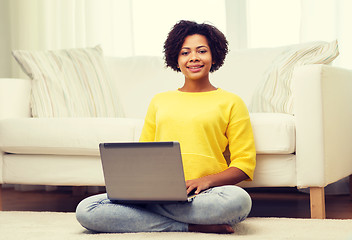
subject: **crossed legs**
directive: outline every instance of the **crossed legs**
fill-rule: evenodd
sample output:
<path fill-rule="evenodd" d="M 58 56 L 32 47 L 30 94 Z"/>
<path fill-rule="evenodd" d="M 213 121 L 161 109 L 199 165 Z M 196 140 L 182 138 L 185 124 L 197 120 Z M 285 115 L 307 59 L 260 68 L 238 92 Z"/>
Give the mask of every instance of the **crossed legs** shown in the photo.
<path fill-rule="evenodd" d="M 251 207 L 251 199 L 247 192 L 241 188 L 236 186 L 223 186 L 206 190 L 194 198 L 192 202 L 167 204 L 147 204 L 143 205 L 133 204 L 119 204 L 113 203 L 108 199 L 106 194 L 97 195 L 84 199 L 78 206 L 76 212 L 77 219 L 83 227 L 93 231 L 102 232 L 139 232 L 186 231 L 217 232 L 231 232 L 231 226 L 245 219 L 249 214 Z"/>

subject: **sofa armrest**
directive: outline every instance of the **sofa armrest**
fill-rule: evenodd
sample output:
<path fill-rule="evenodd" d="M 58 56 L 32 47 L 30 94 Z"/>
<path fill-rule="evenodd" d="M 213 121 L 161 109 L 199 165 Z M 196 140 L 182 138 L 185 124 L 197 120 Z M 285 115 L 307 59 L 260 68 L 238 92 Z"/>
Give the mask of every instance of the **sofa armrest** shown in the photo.
<path fill-rule="evenodd" d="M 0 78 L 0 119 L 5 118 L 16 118 L 29 117 L 31 116 L 30 105 L 30 98 L 31 84 L 30 80 L 26 79 L 4 78 Z"/>
<path fill-rule="evenodd" d="M 352 109 L 351 105 L 352 101 L 352 71 L 346 69 L 325 65 L 307 65 L 295 69 L 293 76 L 295 113 L 296 121 L 296 153 L 297 185 L 299 188 L 306 187 L 323 187 L 342 178 L 352 174 Z"/>

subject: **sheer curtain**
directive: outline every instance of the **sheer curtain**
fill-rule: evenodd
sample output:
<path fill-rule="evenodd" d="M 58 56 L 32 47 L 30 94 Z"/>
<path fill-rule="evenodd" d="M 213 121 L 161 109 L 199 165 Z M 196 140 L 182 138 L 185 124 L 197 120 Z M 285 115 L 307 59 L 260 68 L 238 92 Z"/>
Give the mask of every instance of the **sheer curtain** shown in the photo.
<path fill-rule="evenodd" d="M 85 0 L 0 0 L 0 77 L 16 77 L 21 72 L 11 56 L 11 49 L 54 49 L 84 47 L 101 44 L 106 55 L 122 56 L 143 55 L 161 55 L 163 42 L 172 25 L 180 19 L 187 19 L 202 22 L 207 21 L 214 24 L 227 35 L 230 45 L 230 49 L 238 49 L 258 47 L 272 47 L 309 41 L 320 40 L 330 41 L 338 38 L 341 54 L 335 62 L 338 66 L 348 67 L 352 66 L 352 34 L 348 25 L 352 20 L 352 2 L 348 0 L 231 0 L 214 1 L 210 0 L 197 0 L 193 1 L 181 0 Z"/>
<path fill-rule="evenodd" d="M 182 19 L 194 20 L 200 22 L 210 22 L 219 27 L 222 31 L 226 32 L 225 1 L 199 0 L 192 1 L 184 0 L 172 1 L 156 0 L 51 0 L 0 0 L 0 14 L 4 28 L 0 30 L 0 33 L 5 33 L 0 41 L 7 44 L 0 48 L 3 52 L 0 57 L 0 61 L 11 62 L 11 73 L 6 72 L 13 77 L 22 76 L 21 71 L 11 57 L 11 49 L 30 49 L 39 50 L 73 48 L 101 45 L 106 55 L 119 56 L 123 57 L 137 55 L 162 55 L 163 43 L 171 27 L 178 21 Z"/>
<path fill-rule="evenodd" d="M 248 47 L 252 48 L 259 47 L 275 47 L 283 45 L 295 44 L 299 43 L 300 37 L 301 7 L 300 1 L 294 0 L 267 0 L 263 1 L 251 0 L 247 0 L 247 9 Z"/>
<path fill-rule="evenodd" d="M 340 54 L 338 58 L 334 61 L 334 65 L 348 68 L 352 68 L 352 32 L 349 25 L 352 21 L 351 9 L 352 11 L 352 2 L 349 0 L 269 0 L 262 1 L 258 0 L 247 0 L 247 20 L 248 42 L 248 47 L 272 47 L 311 41 L 332 41 L 337 39 L 339 43 Z"/>
<path fill-rule="evenodd" d="M 71 48 L 93 46 L 101 44 L 105 50 L 114 55 L 126 56 L 133 54 L 131 1 L 127 0 L 122 0 L 118 1 L 108 0 L 99 1 L 95 0 L 52 0 L 48 1 L 44 0 L 9 0 L 7 5 L 9 14 L 8 20 L 10 44 L 7 54 L 10 54 L 11 49 L 26 49 L 41 50 Z M 12 76 L 17 77 L 20 71 L 16 64 L 12 59 Z"/>
<path fill-rule="evenodd" d="M 352 17 L 351 13 L 352 9 L 352 1 L 348 0 L 310 0 L 306 1 L 302 0 L 302 17 L 300 37 L 300 41 L 306 41 L 323 40 L 330 41 L 338 38 L 340 54 L 338 58 L 334 61 L 335 65 L 347 68 L 352 68 L 352 34 L 351 27 Z"/>

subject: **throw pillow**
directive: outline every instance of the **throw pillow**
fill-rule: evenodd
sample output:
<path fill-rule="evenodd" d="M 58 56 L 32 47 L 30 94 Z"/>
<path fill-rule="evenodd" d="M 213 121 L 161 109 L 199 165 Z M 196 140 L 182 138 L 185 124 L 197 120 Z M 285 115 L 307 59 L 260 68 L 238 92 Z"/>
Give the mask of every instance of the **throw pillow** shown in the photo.
<path fill-rule="evenodd" d="M 109 75 L 105 64 L 102 50 L 100 46 L 92 48 L 70 49 L 51 51 L 34 51 L 16 50 L 11 52 L 22 69 L 32 80 L 32 85 L 31 104 L 33 117 L 117 117 L 120 115 L 117 103 L 117 98 L 110 85 Z"/>
<path fill-rule="evenodd" d="M 253 95 L 249 110 L 252 112 L 274 112 L 294 114 L 293 98 L 292 91 L 292 81 L 291 81 L 293 73 L 295 67 L 310 64 L 330 64 L 339 54 L 337 41 L 332 42 L 315 42 L 291 46 L 275 59 L 264 76 L 263 80 L 257 87 Z"/>

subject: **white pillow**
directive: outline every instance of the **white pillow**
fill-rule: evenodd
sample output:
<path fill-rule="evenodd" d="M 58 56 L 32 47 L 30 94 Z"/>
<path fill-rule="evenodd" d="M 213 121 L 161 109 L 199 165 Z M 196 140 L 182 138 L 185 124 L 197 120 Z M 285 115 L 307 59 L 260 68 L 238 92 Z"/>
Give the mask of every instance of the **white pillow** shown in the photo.
<path fill-rule="evenodd" d="M 118 108 L 116 93 L 112 92 L 109 76 L 104 60 L 102 50 L 100 46 L 92 48 L 71 49 L 52 51 L 34 51 L 16 50 L 12 52 L 15 58 L 23 70 L 32 80 L 32 85 L 31 104 L 33 117 L 118 117 L 120 114 Z"/>
<path fill-rule="evenodd" d="M 295 45 L 290 47 L 276 58 L 268 69 L 268 70 L 264 75 L 263 81 L 259 83 L 253 95 L 249 110 L 252 112 L 274 112 L 294 114 L 293 98 L 292 91 L 292 75 L 295 67 L 310 64 L 330 64 L 339 54 L 337 41 L 331 42 L 317 42 Z"/>

